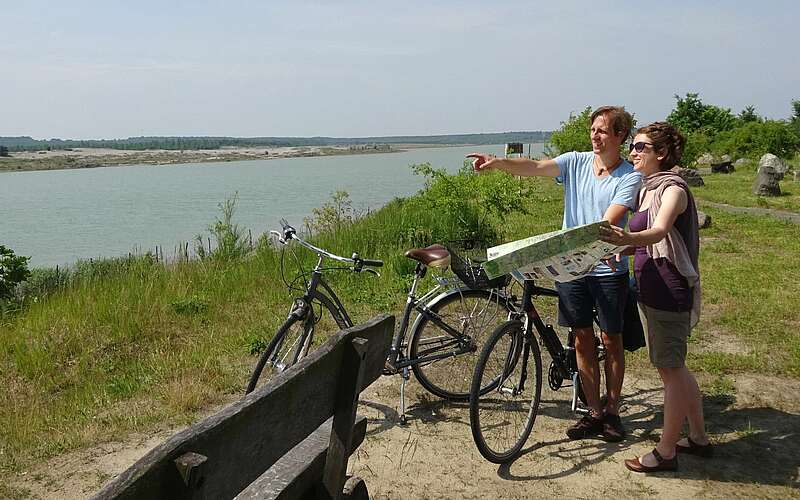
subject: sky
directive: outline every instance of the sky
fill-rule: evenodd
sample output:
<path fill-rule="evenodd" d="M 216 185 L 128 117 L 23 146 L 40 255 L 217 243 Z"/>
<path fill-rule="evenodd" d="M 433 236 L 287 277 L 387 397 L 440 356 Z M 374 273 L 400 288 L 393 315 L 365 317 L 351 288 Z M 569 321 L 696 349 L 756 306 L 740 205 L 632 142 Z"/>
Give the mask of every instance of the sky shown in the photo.
<path fill-rule="evenodd" d="M 550 1 L 294 1 L 38 1 L 0 0 L 0 136 L 28 135 L 35 138 L 94 139 L 148 135 L 277 136 L 326 136 L 343 137 L 472 133 L 555 129 L 575 111 L 608 104 L 625 105 L 641 124 L 665 118 L 674 106 L 676 94 L 699 93 L 702 101 L 738 111 L 751 104 L 761 116 L 782 120 L 791 114 L 791 100 L 800 98 L 800 68 L 796 22 L 800 17 L 800 2 L 792 1 Z"/>

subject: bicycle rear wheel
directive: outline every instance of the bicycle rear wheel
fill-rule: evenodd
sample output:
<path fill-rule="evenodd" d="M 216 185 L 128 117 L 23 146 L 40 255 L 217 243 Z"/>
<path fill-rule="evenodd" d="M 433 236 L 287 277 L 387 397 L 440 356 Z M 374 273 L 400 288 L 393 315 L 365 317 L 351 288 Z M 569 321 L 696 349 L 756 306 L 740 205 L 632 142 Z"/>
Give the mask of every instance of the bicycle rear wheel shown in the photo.
<path fill-rule="evenodd" d="M 436 321 L 422 317 L 411 335 L 409 349 L 409 359 L 414 360 L 430 357 L 443 356 L 437 360 L 424 361 L 411 365 L 414 375 L 423 387 L 434 395 L 451 400 L 467 400 L 478 353 L 485 340 L 497 326 L 508 320 L 510 309 L 507 299 L 501 296 L 494 290 L 474 290 L 470 289 L 456 292 L 431 305 L 430 309 L 444 323 L 461 334 L 456 337 L 444 330 Z"/>
<path fill-rule="evenodd" d="M 472 382 L 470 394 L 470 425 L 474 441 L 482 456 L 494 463 L 506 463 L 517 457 L 530 434 L 538 411 L 542 386 L 540 353 L 537 341 L 529 342 L 524 340 L 524 327 L 522 322 L 514 320 L 507 322 L 496 329 L 484 347 L 478 360 Z M 492 388 L 486 392 L 485 387 Z"/>

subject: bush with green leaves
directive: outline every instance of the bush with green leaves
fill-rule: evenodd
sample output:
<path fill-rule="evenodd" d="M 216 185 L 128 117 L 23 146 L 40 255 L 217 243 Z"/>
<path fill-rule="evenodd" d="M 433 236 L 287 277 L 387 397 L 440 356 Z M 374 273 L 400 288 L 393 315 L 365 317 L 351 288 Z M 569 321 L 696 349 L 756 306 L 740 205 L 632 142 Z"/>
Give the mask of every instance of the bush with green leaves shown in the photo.
<path fill-rule="evenodd" d="M 408 201 L 410 208 L 420 213 L 426 213 L 434 216 L 406 219 L 402 222 L 409 225 L 407 230 L 412 243 L 421 243 L 427 240 L 434 242 L 451 242 L 459 244 L 465 248 L 483 247 L 497 243 L 501 238 L 502 224 L 507 214 L 514 212 L 526 213 L 524 200 L 528 194 L 528 189 L 514 177 L 501 172 L 490 171 L 479 174 L 474 172 L 470 163 L 465 161 L 465 166 L 456 174 L 449 174 L 443 169 L 435 169 L 428 163 L 411 166 L 414 172 L 427 178 L 426 187 L 420 195 Z"/>
<path fill-rule="evenodd" d="M 586 107 L 580 114 L 570 113 L 569 119 L 565 122 L 561 122 L 561 127 L 552 133 L 546 152 L 549 156 L 553 156 L 572 151 L 591 151 L 592 147 L 590 135 L 592 107 Z"/>
<path fill-rule="evenodd" d="M 349 225 L 361 218 L 361 214 L 354 209 L 348 192 L 343 190 L 338 190 L 332 194 L 331 201 L 324 203 L 321 207 L 312 209 L 312 216 L 304 219 L 305 224 L 308 229 L 313 232 L 318 232 L 335 231 L 344 226 Z"/>
<path fill-rule="evenodd" d="M 733 129 L 718 134 L 711 149 L 716 154 L 727 154 L 734 158 L 742 158 L 757 159 L 766 153 L 771 153 L 786 159 L 793 157 L 800 147 L 800 138 L 786 121 L 767 120 L 765 121 L 751 121 Z"/>
<path fill-rule="evenodd" d="M 0 300 L 5 300 L 10 298 L 14 295 L 14 291 L 18 284 L 24 281 L 29 277 L 30 273 L 28 266 L 29 257 L 16 255 L 13 250 L 0 244 Z"/>
<path fill-rule="evenodd" d="M 199 258 L 203 260 L 211 258 L 225 262 L 240 259 L 250 253 L 251 245 L 244 232 L 233 220 L 238 200 L 238 192 L 218 205 L 221 215 L 208 229 L 212 236 L 216 241 L 216 248 L 208 249 L 204 246 L 202 234 L 195 237 L 196 244 L 195 250 Z"/>

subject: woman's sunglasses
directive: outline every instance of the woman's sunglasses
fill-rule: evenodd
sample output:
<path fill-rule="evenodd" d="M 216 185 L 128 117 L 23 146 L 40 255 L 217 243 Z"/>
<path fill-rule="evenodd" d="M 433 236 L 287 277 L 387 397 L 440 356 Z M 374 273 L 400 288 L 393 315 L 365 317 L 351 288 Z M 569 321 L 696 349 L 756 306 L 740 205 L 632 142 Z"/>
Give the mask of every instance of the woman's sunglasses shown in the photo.
<path fill-rule="evenodd" d="M 629 151 L 632 152 L 635 150 L 638 154 L 639 153 L 643 152 L 646 146 L 654 146 L 652 145 L 654 144 L 641 141 L 640 142 L 632 143 L 629 146 Z"/>

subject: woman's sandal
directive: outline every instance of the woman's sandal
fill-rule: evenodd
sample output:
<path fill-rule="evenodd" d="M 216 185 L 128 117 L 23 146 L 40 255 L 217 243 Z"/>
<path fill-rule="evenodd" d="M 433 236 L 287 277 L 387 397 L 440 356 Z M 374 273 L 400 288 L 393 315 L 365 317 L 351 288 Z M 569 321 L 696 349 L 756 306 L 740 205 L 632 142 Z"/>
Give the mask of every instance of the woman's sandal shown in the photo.
<path fill-rule="evenodd" d="M 710 442 L 704 445 L 700 445 L 696 443 L 689 437 L 687 436 L 688 446 L 676 445 L 676 452 L 689 454 L 705 458 L 709 458 L 713 456 L 713 447 Z"/>
<path fill-rule="evenodd" d="M 625 460 L 625 466 L 630 470 L 634 472 L 647 473 L 663 471 L 676 471 L 678 466 L 677 455 L 669 459 L 664 459 L 655 448 L 651 451 L 658 464 L 655 466 L 648 466 L 644 465 L 640 462 L 639 457 Z"/>

